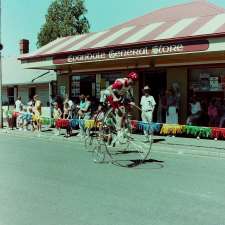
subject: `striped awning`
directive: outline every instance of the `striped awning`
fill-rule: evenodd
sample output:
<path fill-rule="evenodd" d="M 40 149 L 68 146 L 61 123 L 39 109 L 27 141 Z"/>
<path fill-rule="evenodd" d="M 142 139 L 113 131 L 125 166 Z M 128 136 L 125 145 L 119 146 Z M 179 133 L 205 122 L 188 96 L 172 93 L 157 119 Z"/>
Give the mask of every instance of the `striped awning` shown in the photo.
<path fill-rule="evenodd" d="M 225 10 L 221 8 L 215 8 L 215 6 L 209 3 L 197 1 L 192 3 L 177 6 L 159 10 L 123 24 L 104 31 L 60 38 L 46 45 L 34 52 L 20 57 L 23 59 L 27 58 L 51 56 L 59 54 L 82 51 L 121 46 L 126 46 L 134 44 L 139 44 L 149 42 L 168 41 L 166 40 L 185 38 L 193 38 L 208 35 L 212 35 L 225 33 Z M 200 7 L 201 11 L 196 9 L 196 7 Z"/>

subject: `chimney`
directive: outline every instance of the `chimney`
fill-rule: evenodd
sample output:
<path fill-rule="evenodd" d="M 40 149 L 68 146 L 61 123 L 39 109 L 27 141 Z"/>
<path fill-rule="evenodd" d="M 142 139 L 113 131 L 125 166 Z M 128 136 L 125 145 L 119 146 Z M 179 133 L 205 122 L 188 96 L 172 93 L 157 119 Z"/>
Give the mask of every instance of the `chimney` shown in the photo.
<path fill-rule="evenodd" d="M 29 53 L 29 40 L 24 39 L 20 40 L 20 44 L 19 42 L 20 46 L 20 54 L 24 54 Z"/>

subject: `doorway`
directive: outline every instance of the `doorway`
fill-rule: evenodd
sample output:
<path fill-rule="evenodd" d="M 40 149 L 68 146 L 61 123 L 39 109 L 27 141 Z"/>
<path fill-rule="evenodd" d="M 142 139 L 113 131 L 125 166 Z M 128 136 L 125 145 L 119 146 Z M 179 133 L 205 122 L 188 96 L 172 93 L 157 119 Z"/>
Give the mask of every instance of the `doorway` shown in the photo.
<path fill-rule="evenodd" d="M 151 94 L 154 98 L 156 102 L 156 105 L 153 116 L 153 121 L 156 122 L 158 116 L 157 116 L 159 101 L 159 95 L 161 95 L 166 90 L 167 86 L 167 82 L 166 75 L 167 75 L 166 70 L 153 70 L 151 71 L 145 71 L 141 72 L 141 73 L 140 89 L 141 93 L 144 86 L 148 85 L 151 89 Z M 142 92 L 141 94 L 142 97 Z"/>

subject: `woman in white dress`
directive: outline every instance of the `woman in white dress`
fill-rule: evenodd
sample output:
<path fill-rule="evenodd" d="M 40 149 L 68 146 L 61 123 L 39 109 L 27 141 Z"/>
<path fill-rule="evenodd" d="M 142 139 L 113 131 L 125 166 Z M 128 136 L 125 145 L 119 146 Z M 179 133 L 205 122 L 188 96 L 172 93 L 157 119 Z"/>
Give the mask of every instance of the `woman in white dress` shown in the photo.
<path fill-rule="evenodd" d="M 178 101 L 177 97 L 171 89 L 167 91 L 167 108 L 166 123 L 169 124 L 178 124 Z"/>

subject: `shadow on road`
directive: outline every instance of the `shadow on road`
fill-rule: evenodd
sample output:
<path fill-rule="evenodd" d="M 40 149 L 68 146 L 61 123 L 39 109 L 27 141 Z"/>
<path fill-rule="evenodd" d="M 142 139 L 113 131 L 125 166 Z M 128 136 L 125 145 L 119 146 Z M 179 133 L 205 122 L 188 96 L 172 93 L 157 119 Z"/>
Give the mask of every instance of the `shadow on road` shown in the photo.
<path fill-rule="evenodd" d="M 155 140 L 154 138 L 153 143 L 156 143 L 161 142 L 167 140 L 164 138 L 158 138 L 156 139 Z"/>
<path fill-rule="evenodd" d="M 145 161 L 139 160 L 135 160 L 135 159 L 133 160 L 124 160 L 122 164 L 121 161 L 122 160 L 118 160 L 113 162 L 111 162 L 115 165 L 122 167 L 130 168 L 141 169 L 160 169 L 164 167 L 163 162 L 164 164 L 164 161 L 153 159 L 143 160 Z M 124 162 L 127 161 L 127 163 Z"/>

